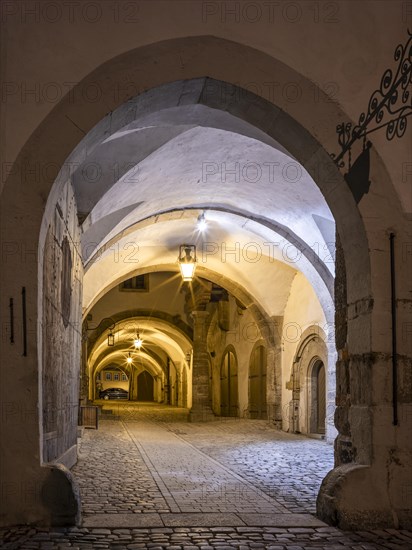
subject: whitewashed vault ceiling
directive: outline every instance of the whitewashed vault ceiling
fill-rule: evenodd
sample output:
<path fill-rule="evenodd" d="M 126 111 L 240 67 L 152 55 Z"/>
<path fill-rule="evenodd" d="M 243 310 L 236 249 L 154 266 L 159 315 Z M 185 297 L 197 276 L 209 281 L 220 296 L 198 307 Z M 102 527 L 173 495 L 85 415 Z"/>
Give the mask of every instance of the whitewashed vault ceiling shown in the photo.
<path fill-rule="evenodd" d="M 140 95 L 106 116 L 81 142 L 67 161 L 83 231 L 81 243 L 85 262 L 84 306 L 85 312 L 104 291 L 136 272 L 177 268 L 176 262 L 179 243 L 197 243 L 201 266 L 212 273 L 219 273 L 247 290 L 270 315 L 282 315 L 294 275 L 298 269 L 306 276 L 314 288 L 324 308 L 330 307 L 333 292 L 335 224 L 329 208 L 319 189 L 306 171 L 283 147 L 264 132 L 248 123 L 239 116 L 201 104 L 176 100 L 179 82 Z M 196 230 L 197 217 L 203 212 L 208 223 L 207 230 L 200 235 Z"/>

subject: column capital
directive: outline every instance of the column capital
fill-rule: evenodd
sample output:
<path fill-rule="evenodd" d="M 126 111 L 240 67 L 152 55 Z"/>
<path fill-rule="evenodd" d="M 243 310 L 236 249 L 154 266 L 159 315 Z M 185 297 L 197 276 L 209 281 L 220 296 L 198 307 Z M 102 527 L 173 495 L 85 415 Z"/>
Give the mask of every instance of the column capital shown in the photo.
<path fill-rule="evenodd" d="M 209 316 L 209 312 L 207 311 L 202 311 L 196 310 L 198 311 L 193 311 L 191 312 L 191 316 L 195 319 L 204 319 L 204 320 Z"/>

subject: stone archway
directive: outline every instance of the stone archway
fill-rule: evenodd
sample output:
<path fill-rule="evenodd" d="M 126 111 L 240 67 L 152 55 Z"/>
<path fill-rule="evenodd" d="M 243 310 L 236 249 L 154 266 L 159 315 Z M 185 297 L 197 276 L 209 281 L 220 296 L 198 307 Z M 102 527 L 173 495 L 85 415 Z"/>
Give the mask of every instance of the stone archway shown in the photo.
<path fill-rule="evenodd" d="M 354 371 L 355 381 L 359 361 L 368 360 L 369 371 L 372 365 L 371 320 L 373 309 L 373 297 L 367 238 L 358 210 L 341 176 L 328 155 L 330 141 L 325 137 L 320 145 L 314 138 L 316 122 L 306 130 L 298 112 L 289 114 L 266 101 L 275 116 L 271 118 L 265 114 L 260 122 L 261 127 L 275 120 L 275 134 L 281 142 L 285 126 L 290 130 L 285 144 L 314 177 L 331 207 L 336 220 L 348 271 L 352 275 L 347 285 L 348 300 L 353 311 L 348 323 L 348 332 L 343 339 L 344 363 L 340 365 L 339 377 L 343 379 L 347 370 Z M 32 320 L 40 319 L 38 338 L 33 331 L 29 336 L 29 359 L 15 357 L 13 350 L 5 349 L 5 360 L 14 362 L 16 375 L 28 381 L 31 396 L 27 405 L 36 410 L 38 400 L 42 409 L 43 386 L 37 387 L 38 374 L 42 375 L 43 355 L 42 342 L 43 252 L 46 235 L 60 189 L 51 197 L 41 230 L 45 198 L 49 196 L 52 182 L 43 175 L 36 186 L 21 186 L 18 173 L 12 171 L 7 179 L 2 206 L 2 225 L 6 235 L 13 234 L 16 239 L 27 244 L 27 250 L 39 250 L 33 256 L 39 260 L 39 271 L 36 265 L 23 273 L 19 268 L 21 259 L 16 254 L 5 266 L 2 275 L 6 284 L 1 286 L 14 293 L 26 285 L 31 291 L 27 304 L 29 316 Z M 193 43 L 191 39 L 184 39 L 147 47 L 121 56 L 103 65 L 79 84 L 79 90 L 85 83 L 97 80 L 106 84 L 102 87 L 106 92 L 130 70 L 142 71 L 145 62 L 149 65 L 154 56 L 160 60 L 158 73 L 145 76 L 144 86 L 151 88 L 167 81 L 214 73 L 206 58 L 222 54 L 222 64 L 227 66 L 227 81 L 236 82 L 238 66 L 234 59 L 244 67 L 242 52 L 248 52 L 251 59 L 262 60 L 256 64 L 264 76 L 278 66 L 283 76 L 294 73 L 261 52 L 225 41 L 211 37 L 203 37 L 201 46 L 207 53 L 200 64 L 192 51 L 191 64 L 184 68 L 167 65 L 173 57 L 173 52 L 189 49 Z M 52 163 L 60 167 L 81 138 L 77 129 L 63 125 L 65 117 L 83 121 L 83 128 L 87 131 L 104 116 L 108 104 L 115 106 L 112 102 L 91 105 L 81 100 L 72 105 L 66 97 L 44 121 L 19 154 L 17 163 L 36 161 L 43 164 Z M 339 429 L 346 434 L 338 442 L 338 450 L 342 441 L 352 449 L 348 456 L 361 464 L 370 465 L 372 461 L 372 418 L 361 414 L 371 404 L 366 389 L 355 404 L 350 405 L 351 411 L 362 416 L 362 431 L 355 428 L 347 435 L 345 426 L 350 418 L 348 400 L 342 400 L 338 417 Z M 34 430 L 37 435 L 28 445 L 28 456 L 37 457 L 39 438 L 43 436 L 41 420 Z M 11 522 L 25 522 L 27 510 L 19 511 L 19 503 L 11 502 L 9 507 Z M 382 187 L 382 197 L 391 195 L 385 180 L 390 180 L 378 158 L 377 163 L 382 169 L 376 185 Z M 13 442 L 13 435 L 10 430 L 7 463 L 12 464 L 12 457 L 18 454 L 19 448 Z M 16 227 L 13 213 L 24 211 L 29 204 L 27 223 Z M 355 469 L 344 472 L 345 480 L 360 475 L 368 487 L 371 482 L 370 474 L 365 472 L 352 474 Z M 336 105 L 328 104 L 325 108 L 333 121 L 342 119 L 342 115 Z M 257 108 L 243 114 L 251 123 L 259 117 Z M 328 494 L 333 498 L 337 480 L 329 480 Z M 47 508 L 37 510 L 38 517 L 47 518 L 51 514 Z M 34 470 L 40 471 L 37 459 L 27 458 Z M 376 194 L 366 200 L 373 206 L 378 200 Z M 369 444 L 363 445 L 362 439 L 366 431 L 370 438 Z M 225 99 L 217 102 L 217 109 L 228 103 Z M 358 341 L 360 326 L 363 334 L 362 342 Z M 375 285 L 382 282 L 383 275 L 376 278 Z M 41 472 L 38 479 L 43 480 L 47 472 Z M 18 390 L 24 396 L 27 388 L 23 387 Z M 333 501 L 333 507 L 339 509 L 340 503 Z M 386 510 L 378 517 L 387 517 Z M 253 61 L 246 66 L 255 67 Z M 309 87 L 309 81 L 301 80 Z M 349 387 L 344 395 L 350 395 Z M 68 483 L 63 475 L 62 483 Z"/>
<path fill-rule="evenodd" d="M 136 309 L 119 311 L 109 318 L 105 317 L 97 324 L 96 328 L 91 328 L 90 338 L 86 338 L 87 346 L 82 367 L 82 379 L 89 380 L 90 384 L 85 384 L 81 396 L 84 402 L 95 397 L 93 382 L 97 372 L 114 362 L 123 367 L 129 379 L 130 395 L 130 400 L 139 399 L 139 386 L 138 377 L 141 371 L 148 371 L 155 381 L 153 395 L 154 400 L 164 399 L 174 405 L 183 399 L 189 400 L 187 394 L 183 397 L 177 387 L 180 379 L 180 370 L 185 369 L 186 356 L 192 345 L 192 329 L 185 323 L 161 311 Z M 143 344 L 139 350 L 131 349 L 132 338 L 136 333 L 136 326 L 140 327 Z M 112 345 L 107 346 L 108 332 L 112 334 L 113 340 Z M 127 361 L 130 351 L 132 360 L 130 365 Z M 170 392 L 170 381 L 172 381 L 172 391 Z M 143 380 L 146 385 L 152 382 Z"/>
<path fill-rule="evenodd" d="M 313 367 L 322 365 L 325 374 L 324 381 L 324 418 L 325 424 L 324 431 L 329 442 L 332 442 L 335 436 L 335 431 L 333 426 L 334 400 L 334 369 L 333 360 L 334 354 L 328 353 L 327 336 L 319 326 L 311 326 L 304 331 L 297 346 L 287 388 L 291 391 L 291 399 L 289 405 L 289 429 L 294 432 L 310 434 L 319 432 L 313 430 L 315 424 L 318 429 L 318 418 L 317 407 L 320 402 L 318 398 L 318 369 Z M 316 402 L 316 411 L 313 410 L 313 402 Z M 329 391 L 329 400 L 327 401 L 326 396 Z"/>

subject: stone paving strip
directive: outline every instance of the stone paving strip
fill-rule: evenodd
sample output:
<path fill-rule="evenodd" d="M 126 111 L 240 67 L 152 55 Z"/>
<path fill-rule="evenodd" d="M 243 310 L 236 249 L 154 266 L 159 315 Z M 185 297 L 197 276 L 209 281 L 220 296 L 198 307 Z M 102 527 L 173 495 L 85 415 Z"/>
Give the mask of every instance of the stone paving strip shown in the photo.
<path fill-rule="evenodd" d="M 223 464 L 282 505 L 290 512 L 299 512 L 316 513 L 316 498 L 323 478 L 333 467 L 333 446 L 321 440 L 311 439 L 303 436 L 276 431 L 266 422 L 261 420 L 223 419 L 217 422 L 200 424 L 176 423 L 164 423 L 165 427 L 196 447 L 208 456 Z"/>
<path fill-rule="evenodd" d="M 165 501 L 170 494 L 176 505 L 171 511 L 176 511 L 186 513 L 234 513 L 245 514 L 286 513 L 288 510 L 247 481 L 177 435 L 158 423 L 151 423 L 145 422 L 128 422 L 126 428 L 138 447 L 141 453 L 146 459 L 152 474 L 157 474 L 155 478 L 163 493 L 166 488 Z M 157 481 L 160 477 L 161 483 Z"/>
<path fill-rule="evenodd" d="M 332 527 L 308 528 L 235 527 L 225 527 L 159 528 L 145 529 L 65 528 L 48 530 L 25 527 L 18 527 L 8 530 L 0 529 L 1 548 L 7 550 L 62 550 L 66 549 L 79 550 L 84 549 L 133 550 L 143 549 L 158 550 L 244 550 L 248 549 L 289 550 L 410 550 L 412 546 L 412 531 L 397 531 L 392 529 L 361 532 L 343 532 Z"/>
<path fill-rule="evenodd" d="M 103 420 L 98 430 L 85 430 L 79 449 L 79 459 L 72 471 L 80 488 L 82 503 L 82 512 L 85 517 L 96 514 L 149 514 L 155 511 L 168 513 L 170 510 L 150 471 L 146 465 L 138 450 L 121 422 L 110 420 Z"/>

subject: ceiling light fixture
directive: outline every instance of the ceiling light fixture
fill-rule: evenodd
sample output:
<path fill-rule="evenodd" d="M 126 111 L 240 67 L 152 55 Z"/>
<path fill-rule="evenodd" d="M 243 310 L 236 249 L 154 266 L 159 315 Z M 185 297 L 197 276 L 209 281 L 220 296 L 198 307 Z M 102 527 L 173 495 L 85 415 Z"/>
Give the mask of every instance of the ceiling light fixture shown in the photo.
<path fill-rule="evenodd" d="M 130 364 L 134 361 L 133 360 L 131 356 L 129 351 L 128 356 L 126 360 L 128 364 Z"/>
<path fill-rule="evenodd" d="M 139 350 L 141 349 L 143 342 L 143 341 L 140 336 L 139 332 L 137 329 L 136 337 L 134 340 L 134 347 Z"/>
<path fill-rule="evenodd" d="M 184 282 L 192 282 L 196 268 L 197 257 L 196 256 L 196 245 L 191 245 L 184 244 L 179 246 L 179 254 L 178 261 L 182 277 Z"/>
<path fill-rule="evenodd" d="M 200 232 L 205 232 L 207 228 L 207 221 L 206 221 L 204 212 L 198 216 L 197 221 L 197 230 Z"/>

